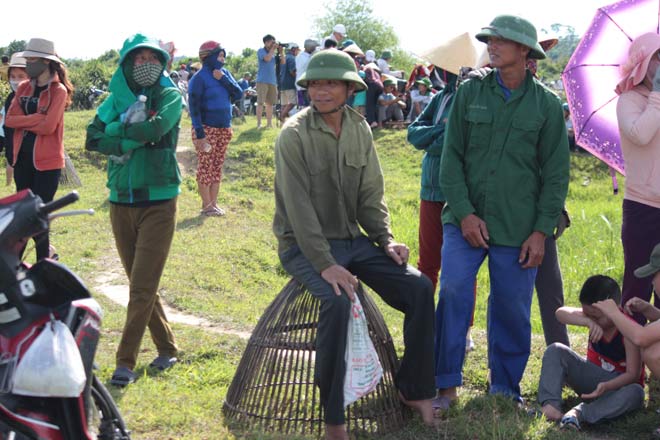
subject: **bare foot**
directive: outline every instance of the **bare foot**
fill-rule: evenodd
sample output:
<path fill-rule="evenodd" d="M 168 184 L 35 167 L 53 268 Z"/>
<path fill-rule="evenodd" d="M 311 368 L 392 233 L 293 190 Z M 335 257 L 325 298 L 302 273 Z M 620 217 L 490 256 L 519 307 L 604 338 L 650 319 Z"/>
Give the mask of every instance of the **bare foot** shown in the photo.
<path fill-rule="evenodd" d="M 543 406 L 542 405 L 541 411 L 547 420 L 552 421 L 556 421 L 561 420 L 562 416 L 563 416 L 562 412 L 558 410 L 554 407 L 551 405 L 547 404 Z"/>
<path fill-rule="evenodd" d="M 334 425 L 326 424 L 325 427 L 326 427 L 325 438 L 327 440 L 350 440 L 347 433 L 345 424 L 339 425 Z"/>
<path fill-rule="evenodd" d="M 418 413 L 421 417 L 425 425 L 433 427 L 435 423 L 434 411 L 432 405 L 432 399 L 418 400 L 407 400 L 399 390 L 399 397 L 403 404 L 409 407 Z"/>

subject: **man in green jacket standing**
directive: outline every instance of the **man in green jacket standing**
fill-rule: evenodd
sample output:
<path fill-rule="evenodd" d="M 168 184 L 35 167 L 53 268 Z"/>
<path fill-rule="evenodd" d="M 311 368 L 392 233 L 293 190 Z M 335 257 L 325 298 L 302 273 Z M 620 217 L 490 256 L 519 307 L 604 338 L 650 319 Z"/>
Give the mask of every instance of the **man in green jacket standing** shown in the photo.
<path fill-rule="evenodd" d="M 530 310 L 536 271 L 543 258 L 545 237 L 552 234 L 565 201 L 569 178 L 569 152 L 560 99 L 547 89 L 526 70 L 526 58 L 543 59 L 546 55 L 538 43 L 536 30 L 530 22 L 515 16 L 498 16 L 475 37 L 487 45 L 493 71 L 481 80 L 467 81 L 458 89 L 449 118 L 440 173 L 441 186 L 447 201 L 442 217 L 444 230 L 443 265 L 440 294 L 436 314 L 436 385 L 441 391 L 435 405 L 446 409 L 457 397 L 457 387 L 462 384 L 462 367 L 465 355 L 464 342 L 474 302 L 473 289 L 475 276 L 488 255 L 491 290 L 488 303 L 488 349 L 491 374 L 490 393 L 506 395 L 521 402 L 519 385 L 529 356 L 531 339 Z"/>
<path fill-rule="evenodd" d="M 175 154 L 182 108 L 182 98 L 178 88 L 164 73 L 170 55 L 161 48 L 157 40 L 137 34 L 125 40 L 120 52 L 119 67 L 113 76 L 109 85 L 110 95 L 99 108 L 96 116 L 87 129 L 86 149 L 108 155 L 108 181 L 111 221 L 118 253 L 130 283 L 126 320 L 116 357 L 116 368 L 110 383 L 119 386 L 127 385 L 136 380 L 134 370 L 143 335 L 148 327 L 159 354 L 149 366 L 162 370 L 170 367 L 176 362 L 177 347 L 158 295 L 159 282 L 166 262 L 176 223 L 176 200 L 181 180 Z M 128 110 L 138 99 L 139 94 L 146 97 L 144 113 L 138 118 L 127 116 Z"/>
<path fill-rule="evenodd" d="M 395 381 L 403 402 L 419 412 L 427 424 L 434 422 L 431 401 L 435 394 L 433 379 L 433 293 L 430 281 L 407 262 L 409 253 L 407 246 L 395 242 L 392 235 L 388 210 L 383 198 L 384 188 L 382 173 L 368 124 L 361 115 L 346 105 L 347 98 L 356 90 L 366 89 L 350 56 L 337 50 L 326 50 L 312 56 L 306 70 L 296 83 L 307 89 L 312 104 L 288 120 L 281 131 L 275 146 L 275 186 L 276 208 L 273 228 L 278 241 L 278 253 L 283 267 L 321 301 L 316 347 L 315 380 L 319 387 L 326 425 L 326 438 L 347 440 L 344 410 L 345 351 L 348 320 L 359 278 L 381 296 L 386 303 L 405 313 L 403 330 L 405 350 Z"/>

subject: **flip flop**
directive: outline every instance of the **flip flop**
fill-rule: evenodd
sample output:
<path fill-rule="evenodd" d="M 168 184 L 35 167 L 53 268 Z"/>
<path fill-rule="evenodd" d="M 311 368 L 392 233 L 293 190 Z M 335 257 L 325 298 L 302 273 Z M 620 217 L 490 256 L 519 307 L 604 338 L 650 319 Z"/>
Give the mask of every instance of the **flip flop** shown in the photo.
<path fill-rule="evenodd" d="M 437 396 L 437 397 L 433 399 L 432 404 L 434 411 L 445 411 L 449 409 L 450 407 L 454 402 L 454 400 L 446 396 Z"/>
<path fill-rule="evenodd" d="M 149 365 L 149 367 L 157 369 L 161 371 L 167 370 L 167 369 L 171 368 L 174 364 L 178 362 L 178 359 L 175 357 L 163 355 L 158 355 Z"/>
<path fill-rule="evenodd" d="M 134 382 L 135 382 L 136 376 L 133 371 L 126 367 L 117 367 L 111 378 L 110 383 L 112 385 L 120 387 L 124 387 Z"/>

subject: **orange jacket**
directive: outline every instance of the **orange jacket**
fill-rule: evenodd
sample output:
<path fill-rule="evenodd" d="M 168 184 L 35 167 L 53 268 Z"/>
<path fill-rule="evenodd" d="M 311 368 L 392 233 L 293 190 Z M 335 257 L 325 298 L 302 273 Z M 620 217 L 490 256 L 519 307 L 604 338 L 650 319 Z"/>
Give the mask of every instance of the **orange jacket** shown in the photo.
<path fill-rule="evenodd" d="M 21 97 L 31 97 L 34 92 L 34 81 L 24 81 L 19 86 L 8 110 L 5 121 L 5 125 L 14 129 L 12 165 L 16 163 L 25 130 L 31 131 L 36 134 L 33 159 L 34 165 L 37 170 L 44 171 L 64 168 L 65 164 L 63 138 L 64 114 L 67 97 L 67 90 L 54 75 L 46 89 L 40 94 L 37 113 L 26 115 L 21 107 Z"/>

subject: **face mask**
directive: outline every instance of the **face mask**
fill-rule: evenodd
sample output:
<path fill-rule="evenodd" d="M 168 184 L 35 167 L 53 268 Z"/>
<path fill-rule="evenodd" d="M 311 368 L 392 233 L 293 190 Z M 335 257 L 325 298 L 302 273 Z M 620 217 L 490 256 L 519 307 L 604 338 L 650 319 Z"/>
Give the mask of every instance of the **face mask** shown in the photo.
<path fill-rule="evenodd" d="M 17 88 L 21 81 L 17 80 L 10 80 L 9 82 L 11 87 L 14 92 L 16 92 Z"/>
<path fill-rule="evenodd" d="M 137 84 L 143 87 L 149 87 L 155 84 L 158 80 L 163 70 L 163 66 L 159 64 L 147 63 L 143 63 L 145 64 L 138 65 L 134 67 L 133 74 L 134 79 Z"/>
<path fill-rule="evenodd" d="M 26 67 L 25 67 L 27 75 L 31 78 L 36 78 L 42 74 L 48 67 L 48 64 L 44 63 L 40 61 L 36 61 L 34 62 L 30 62 L 26 63 Z"/>

